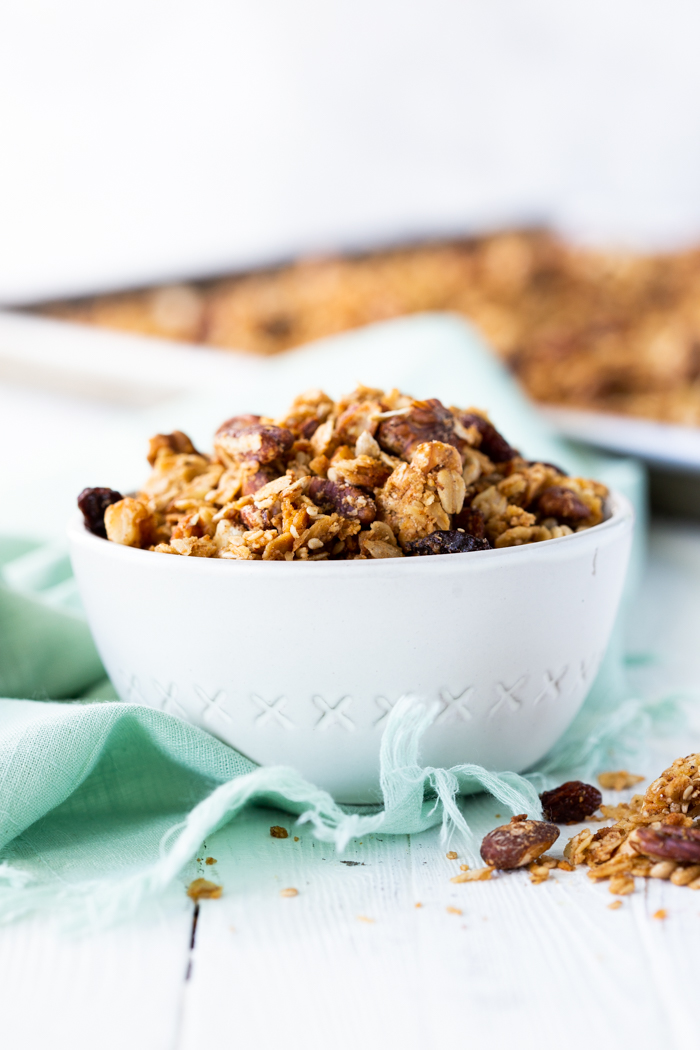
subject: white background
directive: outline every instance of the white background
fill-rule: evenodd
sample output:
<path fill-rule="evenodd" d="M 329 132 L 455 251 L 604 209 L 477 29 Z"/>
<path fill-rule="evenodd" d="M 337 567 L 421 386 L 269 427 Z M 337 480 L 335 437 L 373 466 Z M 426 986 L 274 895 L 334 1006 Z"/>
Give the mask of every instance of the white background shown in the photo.
<path fill-rule="evenodd" d="M 433 233 L 466 231 L 508 222 L 547 219 L 575 235 L 613 243 L 664 244 L 691 240 L 700 234 L 700 63 L 697 56 L 700 7 L 686 0 L 314 0 L 5 0 L 0 7 L 0 303 L 246 267 L 303 252 L 358 246 Z"/>

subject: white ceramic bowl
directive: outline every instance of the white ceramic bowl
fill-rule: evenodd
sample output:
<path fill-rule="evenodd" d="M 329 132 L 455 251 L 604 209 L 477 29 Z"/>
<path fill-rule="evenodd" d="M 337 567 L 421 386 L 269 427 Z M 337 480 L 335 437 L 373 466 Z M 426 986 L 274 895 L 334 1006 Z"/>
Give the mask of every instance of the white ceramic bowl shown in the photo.
<path fill-rule="evenodd" d="M 471 761 L 495 770 L 524 771 L 544 755 L 566 729 L 583 702 L 608 643 L 623 588 L 633 528 L 633 510 L 624 496 L 611 496 L 608 520 L 590 530 L 534 545 L 465 554 L 371 561 L 302 563 L 227 561 L 159 555 L 115 544 L 91 535 L 77 518 L 70 528 L 72 561 L 94 638 L 110 677 L 122 700 L 160 708 L 206 729 L 260 764 L 289 764 L 341 801 L 360 802 L 377 799 L 380 737 L 392 704 L 405 692 L 440 701 L 443 708 L 424 739 L 422 761 L 436 767 Z"/>

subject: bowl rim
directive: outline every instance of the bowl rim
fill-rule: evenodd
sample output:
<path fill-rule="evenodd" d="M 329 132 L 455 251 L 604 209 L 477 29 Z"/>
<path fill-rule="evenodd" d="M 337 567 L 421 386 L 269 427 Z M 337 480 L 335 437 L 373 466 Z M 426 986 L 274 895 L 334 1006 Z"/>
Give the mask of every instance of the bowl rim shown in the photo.
<path fill-rule="evenodd" d="M 251 571 L 266 579 L 270 573 L 301 573 L 305 579 L 310 575 L 330 576 L 339 573 L 395 573 L 464 569 L 468 567 L 483 569 L 509 559 L 538 560 L 580 553 L 583 546 L 596 545 L 597 538 L 610 540 L 613 534 L 633 529 L 635 512 L 629 497 L 611 489 L 605 504 L 608 514 L 602 523 L 583 531 L 537 543 L 471 552 L 462 552 L 445 556 L 404 558 L 305 562 L 269 561 L 163 556 L 174 572 L 238 572 Z M 94 554 L 135 564 L 147 556 L 150 560 L 142 564 L 143 569 L 163 564 L 163 557 L 156 562 L 151 551 L 121 545 L 90 533 L 85 526 L 82 514 L 78 511 L 70 520 L 67 531 L 71 547 L 87 548 Z"/>

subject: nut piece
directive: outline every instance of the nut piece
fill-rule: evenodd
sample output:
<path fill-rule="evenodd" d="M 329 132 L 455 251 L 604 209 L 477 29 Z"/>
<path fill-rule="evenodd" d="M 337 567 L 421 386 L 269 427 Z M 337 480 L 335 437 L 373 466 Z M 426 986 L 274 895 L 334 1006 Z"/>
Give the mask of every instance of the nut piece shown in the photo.
<path fill-rule="evenodd" d="M 481 855 L 484 861 L 493 868 L 508 870 L 526 866 L 552 846 L 559 836 L 559 830 L 554 824 L 527 819 L 526 814 L 512 817 L 510 824 L 498 827 L 486 835 L 481 846 Z"/>
<path fill-rule="evenodd" d="M 315 477 L 309 482 L 308 495 L 317 505 L 331 509 L 344 518 L 357 520 L 363 525 L 369 525 L 375 520 L 377 513 L 376 505 L 373 499 L 366 493 L 354 486 Z"/>
<path fill-rule="evenodd" d="M 487 539 L 478 539 L 471 535 L 455 530 L 438 530 L 425 537 L 405 543 L 406 554 L 420 556 L 470 552 L 491 549 Z"/>
<path fill-rule="evenodd" d="M 543 808 L 543 814 L 546 820 L 557 824 L 578 823 L 594 813 L 599 807 L 602 801 L 602 793 L 593 786 L 580 781 L 569 781 L 552 790 L 543 792 L 540 796 Z"/>
<path fill-rule="evenodd" d="M 106 509 L 104 519 L 107 537 L 110 541 L 133 547 L 145 547 L 151 544 L 155 528 L 154 518 L 146 505 L 138 500 L 128 497 L 110 505 Z"/>
<path fill-rule="evenodd" d="M 455 433 L 455 420 L 451 412 L 437 399 L 430 399 L 423 401 L 414 401 L 405 414 L 398 414 L 382 421 L 376 435 L 379 445 L 386 451 L 407 460 L 411 458 L 412 453 L 418 445 L 427 442 L 438 441 L 459 448 L 468 444 Z"/>
<path fill-rule="evenodd" d="M 223 886 L 212 882 L 203 878 L 199 878 L 192 881 L 187 888 L 187 894 L 192 900 L 197 901 L 204 899 L 218 899 L 222 896 Z"/>
<path fill-rule="evenodd" d="M 629 843 L 636 852 L 654 858 L 676 861 L 689 864 L 700 864 L 700 828 L 662 824 L 658 827 L 639 827 L 629 836 Z"/>
<path fill-rule="evenodd" d="M 103 538 L 107 538 L 104 520 L 105 512 L 107 507 L 122 500 L 123 496 L 118 492 L 109 488 L 101 487 L 83 489 L 78 498 L 77 503 L 83 515 L 86 527 L 92 533 Z"/>
<path fill-rule="evenodd" d="M 290 450 L 294 442 L 294 436 L 289 429 L 259 422 L 261 417 L 252 415 L 244 415 L 231 418 L 223 423 L 215 433 L 214 448 L 221 461 L 228 467 L 242 461 L 253 461 L 259 464 L 267 464 L 282 456 Z"/>
<path fill-rule="evenodd" d="M 538 507 L 540 513 L 544 518 L 553 517 L 566 524 L 573 525 L 580 523 L 590 516 L 590 510 L 575 494 L 572 490 L 559 485 L 554 485 L 544 490 L 539 498 Z"/>
<path fill-rule="evenodd" d="M 182 431 L 177 430 L 169 434 L 157 434 L 150 439 L 147 459 L 150 465 L 153 466 L 161 449 L 166 449 L 174 453 L 182 453 L 199 454 L 188 436 Z"/>
<path fill-rule="evenodd" d="M 481 452 L 488 456 L 493 463 L 501 463 L 512 459 L 518 455 L 518 451 L 511 447 L 508 443 L 490 422 L 484 417 L 476 413 L 459 413 L 459 422 L 466 428 L 475 427 L 481 436 L 481 442 L 478 447 Z"/>

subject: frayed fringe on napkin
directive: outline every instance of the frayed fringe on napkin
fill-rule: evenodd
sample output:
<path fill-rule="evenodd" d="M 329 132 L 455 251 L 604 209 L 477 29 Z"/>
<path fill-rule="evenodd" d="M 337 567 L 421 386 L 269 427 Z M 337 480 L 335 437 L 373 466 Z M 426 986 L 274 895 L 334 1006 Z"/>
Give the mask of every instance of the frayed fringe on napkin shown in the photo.
<path fill-rule="evenodd" d="M 135 914 L 145 901 L 162 895 L 196 854 L 203 840 L 230 821 L 249 803 L 260 803 L 300 814 L 298 824 L 310 824 L 316 837 L 343 850 L 351 839 L 378 831 L 389 834 L 414 834 L 440 824 L 443 846 L 457 839 L 470 864 L 479 864 L 478 848 L 464 811 L 469 808 L 459 796 L 485 790 L 513 813 L 525 813 L 536 819 L 542 816 L 538 792 L 557 773 L 560 781 L 564 770 L 599 770 L 615 753 L 615 742 L 640 740 L 651 731 L 678 720 L 679 705 L 673 700 L 650 702 L 629 699 L 595 722 L 595 730 L 566 740 L 536 772 L 524 776 L 509 772 L 493 773 L 477 765 L 465 764 L 446 769 L 420 766 L 418 758 L 421 739 L 438 714 L 439 704 L 428 705 L 406 696 L 393 707 L 381 744 L 381 786 L 385 808 L 371 813 L 348 812 L 327 793 L 306 782 L 296 771 L 285 767 L 261 767 L 222 784 L 191 810 L 186 819 L 170 828 L 161 840 L 160 857 L 147 867 L 126 876 L 122 874 L 74 883 L 41 879 L 7 863 L 0 863 L 0 921 L 9 921 L 38 910 L 57 910 L 73 931 L 100 928 Z"/>

